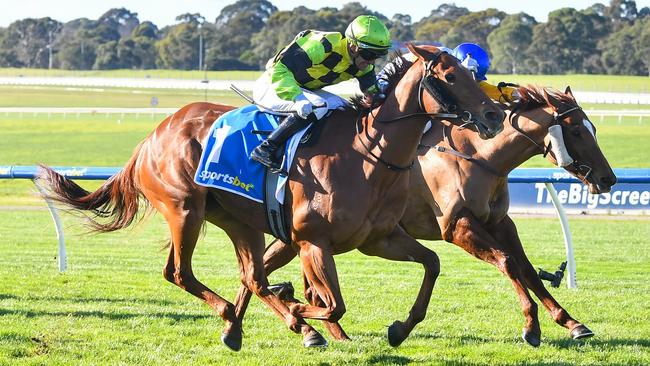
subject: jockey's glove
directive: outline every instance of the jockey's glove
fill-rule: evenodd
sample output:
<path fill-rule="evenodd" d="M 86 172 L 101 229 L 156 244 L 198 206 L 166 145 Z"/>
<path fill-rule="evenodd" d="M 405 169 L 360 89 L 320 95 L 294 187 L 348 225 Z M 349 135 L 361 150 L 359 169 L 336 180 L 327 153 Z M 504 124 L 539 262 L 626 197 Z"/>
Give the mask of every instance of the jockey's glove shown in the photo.
<path fill-rule="evenodd" d="M 303 95 L 305 94 L 301 94 L 295 99 L 294 106 L 295 112 L 299 117 L 303 119 L 307 119 L 307 116 L 312 113 L 314 107 L 312 103 Z"/>

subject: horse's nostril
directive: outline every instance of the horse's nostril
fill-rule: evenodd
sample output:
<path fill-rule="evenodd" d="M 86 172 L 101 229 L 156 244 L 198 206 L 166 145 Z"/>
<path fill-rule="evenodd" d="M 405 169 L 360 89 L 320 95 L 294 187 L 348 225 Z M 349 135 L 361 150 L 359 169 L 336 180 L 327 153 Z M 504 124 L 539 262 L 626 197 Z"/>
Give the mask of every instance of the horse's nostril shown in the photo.
<path fill-rule="evenodd" d="M 600 179 L 601 183 L 608 186 L 613 186 L 616 182 L 617 180 L 615 176 L 605 176 Z"/>
<path fill-rule="evenodd" d="M 486 121 L 493 122 L 497 122 L 498 120 L 498 115 L 496 112 L 492 111 L 488 111 L 484 113 L 484 117 Z"/>

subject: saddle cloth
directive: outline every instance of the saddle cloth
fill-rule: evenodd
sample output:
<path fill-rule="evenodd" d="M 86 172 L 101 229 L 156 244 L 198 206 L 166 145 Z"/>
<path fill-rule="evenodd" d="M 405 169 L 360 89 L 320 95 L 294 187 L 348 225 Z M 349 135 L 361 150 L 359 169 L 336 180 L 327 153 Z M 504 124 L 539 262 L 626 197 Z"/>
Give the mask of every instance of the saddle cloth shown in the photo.
<path fill-rule="evenodd" d="M 264 191 L 264 173 L 265 167 L 259 163 L 250 159 L 250 152 L 262 142 L 266 135 L 256 134 L 252 131 L 270 131 L 276 128 L 283 117 L 262 112 L 256 105 L 249 105 L 226 113 L 214 122 L 204 143 L 204 148 L 194 180 L 197 184 L 222 190 L 237 194 L 262 204 Z M 309 128 L 309 126 L 294 135 L 285 145 L 285 156 L 283 170 L 288 171 L 301 138 Z M 281 176 L 276 187 L 275 198 L 283 205 L 287 176 Z"/>

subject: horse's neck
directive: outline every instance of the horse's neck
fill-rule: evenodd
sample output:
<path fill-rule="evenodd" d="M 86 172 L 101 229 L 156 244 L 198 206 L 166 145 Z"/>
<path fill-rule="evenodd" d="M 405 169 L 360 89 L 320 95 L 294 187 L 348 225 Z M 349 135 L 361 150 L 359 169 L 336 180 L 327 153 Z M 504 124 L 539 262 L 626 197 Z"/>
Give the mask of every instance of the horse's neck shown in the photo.
<path fill-rule="evenodd" d="M 380 121 L 388 121 L 409 114 L 419 112 L 419 79 L 417 70 L 408 71 L 389 95 L 383 104 L 372 111 L 366 120 L 367 135 L 374 140 L 374 144 L 370 147 L 375 154 L 384 160 L 396 165 L 403 166 L 410 164 L 415 158 L 418 145 L 427 119 L 421 116 L 402 119 L 398 121 L 385 123 Z"/>
<path fill-rule="evenodd" d="M 506 175 L 532 157 L 541 153 L 540 146 L 544 146 L 544 139 L 550 125 L 549 114 L 542 107 L 519 113 L 510 120 L 511 112 L 507 111 L 506 122 L 503 131 L 495 137 L 489 140 L 482 140 L 474 131 L 463 131 L 462 135 L 469 140 L 476 151 L 476 157 L 485 161 L 494 169 L 502 175 Z M 539 146 L 532 142 L 521 133 L 517 129 L 536 142 Z"/>

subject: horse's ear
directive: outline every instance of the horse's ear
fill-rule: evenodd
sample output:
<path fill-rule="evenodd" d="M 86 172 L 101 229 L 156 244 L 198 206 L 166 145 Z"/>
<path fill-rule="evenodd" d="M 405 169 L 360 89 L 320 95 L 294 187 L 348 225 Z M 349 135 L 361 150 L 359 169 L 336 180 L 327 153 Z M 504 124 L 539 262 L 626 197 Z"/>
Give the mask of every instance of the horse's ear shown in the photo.
<path fill-rule="evenodd" d="M 422 50 L 410 43 L 407 43 L 406 45 L 410 52 L 420 59 L 424 59 L 424 57 L 422 54 Z"/>
<path fill-rule="evenodd" d="M 571 96 L 571 97 L 575 102 L 575 98 L 571 90 L 570 86 L 567 86 L 565 90 L 565 94 L 566 94 L 570 96 Z"/>

